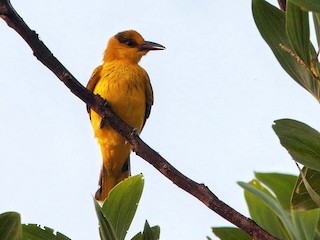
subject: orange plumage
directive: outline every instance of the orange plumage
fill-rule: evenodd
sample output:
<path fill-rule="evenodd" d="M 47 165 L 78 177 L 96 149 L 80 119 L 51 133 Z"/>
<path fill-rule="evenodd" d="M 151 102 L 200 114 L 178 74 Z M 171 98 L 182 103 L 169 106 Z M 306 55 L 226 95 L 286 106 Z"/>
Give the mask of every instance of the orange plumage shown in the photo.
<path fill-rule="evenodd" d="M 161 50 L 166 49 L 161 45 L 156 43 L 145 41 L 139 33 L 133 30 L 118 33 L 109 40 L 107 48 L 104 53 L 103 64 L 95 69 L 88 83 L 87 88 L 94 93 L 99 95 L 107 100 L 113 110 L 120 117 L 129 125 L 137 129 L 138 133 L 140 133 L 150 113 L 153 102 L 153 92 L 148 75 L 144 69 L 138 65 L 141 58 L 151 50 Z M 99 182 L 100 187 L 95 196 L 97 200 L 104 201 L 113 187 L 121 181 L 130 176 L 130 158 L 131 146 L 119 134 L 106 124 L 101 123 L 101 117 L 92 110 L 88 109 L 95 135 L 98 140 L 101 150 L 103 162 Z"/>

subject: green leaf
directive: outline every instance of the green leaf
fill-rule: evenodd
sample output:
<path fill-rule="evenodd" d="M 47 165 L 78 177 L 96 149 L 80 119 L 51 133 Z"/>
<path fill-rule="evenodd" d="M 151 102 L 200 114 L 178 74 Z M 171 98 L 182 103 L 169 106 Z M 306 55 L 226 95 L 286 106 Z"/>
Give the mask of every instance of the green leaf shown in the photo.
<path fill-rule="evenodd" d="M 160 239 L 160 227 L 158 226 L 155 226 L 151 227 L 151 229 L 156 238 L 154 239 Z M 134 236 L 131 240 L 142 240 L 143 238 L 143 234 L 144 233 L 140 232 Z"/>
<path fill-rule="evenodd" d="M 300 175 L 295 186 L 291 201 L 292 208 L 298 210 L 307 210 L 317 208 L 319 207 L 314 201 L 311 197 L 306 187 L 301 174 Z M 304 172 L 305 179 L 308 183 L 310 188 L 312 188 L 315 193 L 320 194 L 320 181 L 319 183 L 320 176 L 320 172 L 317 171 L 309 168 L 304 167 L 302 170 L 303 174 Z"/>
<path fill-rule="evenodd" d="M 156 228 L 156 231 L 152 231 L 154 230 L 149 226 L 148 221 L 145 222 L 144 230 L 142 236 L 142 240 L 157 240 L 159 239 L 160 231 L 160 227 Z"/>
<path fill-rule="evenodd" d="M 0 239 L 3 240 L 20 240 L 22 236 L 21 234 L 22 232 L 20 216 L 20 214 L 15 212 L 8 212 L 0 214 Z"/>
<path fill-rule="evenodd" d="M 319 208 L 320 206 L 320 197 L 314 189 L 313 191 L 313 189 L 306 178 L 305 174 L 304 173 L 297 164 L 298 167 L 300 172 L 301 178 L 302 176 L 303 183 L 306 189 L 312 200 L 316 203 Z M 316 179 L 319 180 L 319 179 L 320 178 Z M 319 182 L 318 180 L 317 183 Z M 317 190 L 319 190 L 318 188 Z"/>
<path fill-rule="evenodd" d="M 273 235 L 281 239 L 295 239 L 299 239 L 298 234 L 293 225 L 291 220 L 287 214 L 287 212 L 283 209 L 279 203 L 267 190 L 262 187 L 258 181 L 252 181 L 251 184 L 246 183 L 242 182 L 237 183 L 246 190 L 245 195 L 249 209 L 251 215 L 253 220 L 257 222 L 260 226 Z M 274 213 L 279 220 L 275 221 Z M 280 227 L 283 223 L 284 228 Z M 253 198 L 252 194 L 253 195 L 258 198 Z"/>
<path fill-rule="evenodd" d="M 281 143 L 288 151 L 294 160 L 306 166 L 316 170 L 320 171 L 320 136 L 319 132 L 305 124 L 301 122 L 295 120 L 287 119 L 282 119 L 280 120 L 276 120 L 273 128 L 275 132 L 279 138 Z"/>
<path fill-rule="evenodd" d="M 291 2 L 304 9 L 310 11 L 316 12 L 320 12 L 320 2 L 316 0 L 289 0 L 289 2 Z"/>
<path fill-rule="evenodd" d="M 285 71 L 299 84 L 307 90 L 319 101 L 320 99 L 320 85 L 318 81 L 313 77 L 308 68 L 300 63 L 294 56 L 296 54 L 289 40 L 286 30 L 286 20 L 285 13 L 277 8 L 273 6 L 264 0 L 252 0 L 252 5 L 253 17 L 261 35 L 273 52 L 275 56 Z M 312 49 L 314 47 L 308 46 Z"/>
<path fill-rule="evenodd" d="M 315 209 L 315 210 L 302 211 L 298 211 L 292 210 L 291 214 L 296 228 L 300 233 L 301 238 L 299 240 L 314 240 L 317 234 L 317 230 L 319 222 L 320 217 L 320 213 L 319 209 Z"/>
<path fill-rule="evenodd" d="M 317 230 L 315 236 L 313 240 L 320 240 L 320 221 L 318 221 L 318 225 Z"/>
<path fill-rule="evenodd" d="M 22 227 L 22 240 L 69 240 L 71 239 L 62 234 L 58 232 L 54 233 L 54 230 L 48 227 L 43 227 L 43 229 L 40 225 L 34 224 L 23 224 Z"/>
<path fill-rule="evenodd" d="M 213 233 L 222 240 L 251 240 L 251 238 L 248 234 L 237 228 L 227 227 L 220 227 L 218 228 L 212 228 Z"/>
<path fill-rule="evenodd" d="M 95 207 L 99 222 L 99 231 L 101 240 L 119 240 L 114 229 L 114 228 L 110 222 L 110 221 L 105 215 L 102 210 L 102 209 L 97 201 L 94 198 L 94 201 Z"/>
<path fill-rule="evenodd" d="M 267 206 L 258 196 L 246 190 L 244 192 L 249 211 L 252 219 L 259 225 L 267 231 L 280 239 L 290 239 L 288 233 L 284 227 L 281 221 L 278 217 L 269 206 Z M 249 184 L 273 198 L 270 192 L 263 187 L 258 180 L 252 180 Z"/>
<path fill-rule="evenodd" d="M 286 27 L 288 36 L 291 44 L 293 48 L 299 57 L 303 60 L 306 65 L 310 67 L 310 40 L 309 23 L 308 12 L 301 10 L 301 8 L 294 4 L 289 1 L 287 2 L 286 17 Z"/>
<path fill-rule="evenodd" d="M 131 240 L 142 240 L 142 232 L 140 232 L 134 236 Z"/>
<path fill-rule="evenodd" d="M 283 208 L 288 211 L 290 210 L 290 204 L 291 196 L 297 180 L 297 177 L 292 175 L 287 174 L 273 173 L 263 173 L 256 172 L 255 177 L 273 191 L 280 203 Z"/>
<path fill-rule="evenodd" d="M 130 177 L 126 179 L 120 183 L 110 192 L 109 196 L 106 200 L 103 205 L 102 210 L 104 214 L 109 220 L 114 229 L 119 239 L 120 240 L 124 239 L 129 228 L 136 211 L 142 192 L 144 184 L 143 175 L 141 174 L 135 175 L 137 176 Z"/>

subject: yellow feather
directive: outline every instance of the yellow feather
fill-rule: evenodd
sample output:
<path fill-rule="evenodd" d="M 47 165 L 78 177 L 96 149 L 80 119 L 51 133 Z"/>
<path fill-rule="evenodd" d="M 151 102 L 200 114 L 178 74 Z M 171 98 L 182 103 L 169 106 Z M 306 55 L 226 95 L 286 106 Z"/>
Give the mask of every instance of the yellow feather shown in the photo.
<path fill-rule="evenodd" d="M 87 86 L 88 89 L 106 99 L 115 113 L 129 125 L 137 129 L 138 133 L 140 133 L 149 114 L 153 101 L 153 96 L 152 89 L 148 75 L 144 69 L 138 65 L 139 60 L 150 50 L 161 50 L 165 48 L 158 44 L 150 42 L 145 42 L 141 35 L 134 30 L 119 33 L 110 39 L 104 55 L 104 63 L 100 66 L 96 68 Z M 96 197 L 99 201 L 103 201 L 108 195 L 111 189 L 118 183 L 126 178 L 130 175 L 129 160 L 131 149 L 130 145 L 119 134 L 105 123 L 101 129 L 101 117 L 92 110 L 89 110 L 91 121 L 94 131 L 95 136 L 98 140 L 101 150 L 103 162 L 100 178 L 100 189 L 96 192 Z"/>

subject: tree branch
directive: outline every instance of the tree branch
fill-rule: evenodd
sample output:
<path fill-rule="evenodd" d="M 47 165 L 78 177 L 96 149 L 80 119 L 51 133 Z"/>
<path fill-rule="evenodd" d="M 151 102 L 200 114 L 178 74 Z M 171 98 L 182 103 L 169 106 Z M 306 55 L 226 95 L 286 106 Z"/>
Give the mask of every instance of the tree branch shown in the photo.
<path fill-rule="evenodd" d="M 29 28 L 23 20 L 14 9 L 8 0 L 0 0 L 0 17 L 24 39 L 33 51 L 34 56 L 53 72 L 69 89 L 73 93 L 78 97 L 102 117 L 106 119 L 109 125 L 113 128 L 130 143 L 137 155 L 138 155 L 154 166 L 154 167 L 175 184 L 198 199 L 215 212 L 247 233 L 254 239 L 276 240 L 277 239 L 261 228 L 252 220 L 242 215 L 226 204 L 218 199 L 204 184 L 200 184 L 190 179 L 181 173 L 155 151 L 144 142 L 140 138 L 136 133 L 133 128 L 129 126 L 112 111 L 107 105 L 105 100 L 98 95 L 94 95 L 78 82 L 75 78 L 53 55 L 43 42 L 39 40 L 37 33 Z"/>
<path fill-rule="evenodd" d="M 286 2 L 288 1 L 284 0 L 278 0 L 278 2 L 279 6 L 282 11 L 286 11 Z"/>

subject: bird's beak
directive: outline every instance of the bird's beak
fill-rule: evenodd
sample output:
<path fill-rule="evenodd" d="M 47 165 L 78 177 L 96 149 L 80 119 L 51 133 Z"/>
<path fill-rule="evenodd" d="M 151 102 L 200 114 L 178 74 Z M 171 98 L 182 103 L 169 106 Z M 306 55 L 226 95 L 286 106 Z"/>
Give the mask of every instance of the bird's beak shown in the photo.
<path fill-rule="evenodd" d="M 137 46 L 137 49 L 138 47 L 139 51 L 143 51 L 158 50 L 164 50 L 165 48 L 165 47 L 157 43 L 152 42 L 148 41 L 144 41 L 143 43 Z"/>

